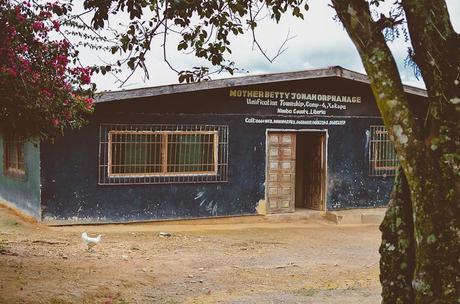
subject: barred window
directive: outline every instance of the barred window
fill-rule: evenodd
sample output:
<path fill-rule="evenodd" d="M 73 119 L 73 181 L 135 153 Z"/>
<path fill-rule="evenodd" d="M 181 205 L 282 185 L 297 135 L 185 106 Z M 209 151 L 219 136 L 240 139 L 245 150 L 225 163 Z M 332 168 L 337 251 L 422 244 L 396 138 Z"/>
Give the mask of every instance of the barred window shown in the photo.
<path fill-rule="evenodd" d="M 216 131 L 210 132 L 179 132 L 166 134 L 167 147 L 165 152 L 167 156 L 166 158 L 166 172 L 175 174 L 179 173 L 210 174 L 215 174 L 217 169 L 217 157 L 216 155 L 218 143 L 218 135 Z"/>
<path fill-rule="evenodd" d="M 109 131 L 109 176 L 149 175 L 188 174 L 215 174 L 217 167 L 217 158 L 215 154 L 217 151 L 218 135 L 216 131 L 156 131 L 152 132 L 138 131 Z"/>
<path fill-rule="evenodd" d="M 228 132 L 226 126 L 169 125 L 130 125 L 102 124 L 100 133 L 99 178 L 99 184 L 172 183 L 205 182 L 227 181 L 227 158 Z"/>
<path fill-rule="evenodd" d="M 371 126 L 370 129 L 369 160 L 369 176 L 394 176 L 398 167 L 399 167 L 399 162 L 393 143 L 390 141 L 388 133 L 384 126 Z"/>
<path fill-rule="evenodd" d="M 10 176 L 12 177 L 21 178 L 25 176 L 24 148 L 24 140 L 16 136 L 5 136 L 3 145 L 4 157 L 4 175 Z"/>

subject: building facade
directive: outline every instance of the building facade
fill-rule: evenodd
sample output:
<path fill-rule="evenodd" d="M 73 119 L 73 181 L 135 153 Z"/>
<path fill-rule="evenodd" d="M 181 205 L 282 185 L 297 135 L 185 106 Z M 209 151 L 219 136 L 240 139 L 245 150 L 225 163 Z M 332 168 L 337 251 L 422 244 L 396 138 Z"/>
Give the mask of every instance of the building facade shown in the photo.
<path fill-rule="evenodd" d="M 366 76 L 338 67 L 326 69 L 225 79 L 193 84 L 184 84 L 105 93 L 99 96 L 91 122 L 82 129 L 68 132 L 53 142 L 13 144 L 13 140 L 4 135 L 1 154 L 4 175 L 0 178 L 0 199 L 50 224 L 120 222 L 226 216 L 289 212 L 302 208 L 321 210 L 378 207 L 387 205 L 398 160 L 381 119 Z M 408 98 L 416 113 L 422 118 L 426 103 L 426 91 L 406 86 Z M 9 163 L 12 158 L 22 160 L 23 165 Z"/>

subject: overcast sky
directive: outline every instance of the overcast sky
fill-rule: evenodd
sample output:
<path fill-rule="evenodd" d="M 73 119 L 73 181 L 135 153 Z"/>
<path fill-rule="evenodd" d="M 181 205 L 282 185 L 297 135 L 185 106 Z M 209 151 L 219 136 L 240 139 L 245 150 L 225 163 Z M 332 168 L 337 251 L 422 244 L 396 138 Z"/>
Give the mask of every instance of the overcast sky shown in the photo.
<path fill-rule="evenodd" d="M 232 40 L 231 46 L 233 53 L 230 59 L 236 62 L 238 67 L 246 71 L 235 76 L 294 71 L 338 65 L 359 72 L 365 72 L 359 57 L 353 44 L 340 23 L 333 20 L 335 13 L 323 0 L 309 0 L 310 9 L 305 15 L 305 20 L 301 20 L 288 16 L 278 24 L 268 20 L 258 24 L 256 31 L 259 41 L 268 54 L 274 54 L 289 32 L 294 38 L 288 42 L 286 51 L 272 63 L 268 62 L 257 49 L 252 49 L 252 38 L 248 35 L 240 36 Z M 143 74 L 140 70 L 124 85 L 123 89 L 128 89 L 178 83 L 177 76 L 163 61 L 161 41 L 154 41 L 153 50 L 149 53 L 147 61 L 150 75 L 150 79 L 144 79 Z M 403 83 L 423 87 L 423 82 L 416 79 L 411 68 L 404 66 L 408 46 L 402 38 L 390 44 L 392 50 L 399 66 Z M 168 49 L 168 58 L 175 67 L 180 70 L 188 69 L 200 65 L 200 61 L 192 56 L 177 52 L 177 44 L 171 38 Z M 109 75 L 104 77 L 97 75 L 94 78 L 99 91 L 106 90 L 120 90 L 115 78 Z M 446 0 L 452 21 L 457 32 L 460 32 L 460 0 Z M 108 59 L 106 54 L 83 51 L 84 64 L 101 64 L 101 60 Z M 214 75 L 213 79 L 230 76 L 222 74 Z M 117 76 L 123 78 L 123 74 Z"/>

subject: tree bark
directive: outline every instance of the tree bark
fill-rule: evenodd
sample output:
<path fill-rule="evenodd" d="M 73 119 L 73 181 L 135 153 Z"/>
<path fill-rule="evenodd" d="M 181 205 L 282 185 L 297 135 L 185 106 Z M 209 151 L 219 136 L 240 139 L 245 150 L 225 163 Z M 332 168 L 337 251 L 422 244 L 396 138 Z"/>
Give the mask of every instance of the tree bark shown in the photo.
<path fill-rule="evenodd" d="M 417 123 L 411 112 L 394 59 L 387 45 L 382 31 L 381 22 L 372 19 L 368 2 L 364 0 L 332 0 L 333 5 L 346 30 L 357 48 L 371 82 L 371 87 L 385 125 L 398 153 L 410 192 L 413 211 L 415 244 L 415 269 L 412 284 L 416 303 L 457 303 L 460 296 L 459 266 L 460 246 L 460 229 L 458 217 L 460 213 L 460 103 L 459 83 L 460 75 L 460 47 L 459 36 L 453 30 L 448 17 L 447 9 L 443 1 L 413 0 L 402 0 L 415 53 L 414 59 L 419 67 L 426 82 L 429 102 L 426 122 L 422 128 L 417 127 Z M 395 258 L 386 256 L 385 250 L 382 260 Z M 384 293 L 384 301 L 391 303 Z M 398 282 L 404 282 L 409 283 L 406 279 Z M 383 276 L 390 274 L 386 271 Z"/>
<path fill-rule="evenodd" d="M 444 1 L 410 0 L 403 0 L 402 5 L 406 14 L 407 22 L 414 51 L 413 59 L 419 67 L 427 88 L 429 100 L 429 107 L 423 140 L 425 159 L 423 166 L 419 171 L 425 178 L 418 183 L 419 187 L 414 189 L 414 194 L 417 198 L 414 207 L 415 228 L 417 245 L 414 284 L 417 303 L 454 303 L 460 299 L 459 263 L 460 251 L 460 228 L 458 219 L 460 212 L 460 180 L 459 176 L 460 156 L 460 37 L 454 30 Z"/>
<path fill-rule="evenodd" d="M 415 265 L 415 245 L 413 221 L 412 216 L 412 206 L 409 188 L 403 170 L 399 168 L 395 181 L 389 204 L 383 221 L 380 227 L 382 234 L 382 242 L 379 251 L 381 255 L 380 264 L 380 279 L 382 287 L 382 292 L 383 304 L 409 304 L 414 303 L 414 293 L 412 287 L 412 283 Z"/>

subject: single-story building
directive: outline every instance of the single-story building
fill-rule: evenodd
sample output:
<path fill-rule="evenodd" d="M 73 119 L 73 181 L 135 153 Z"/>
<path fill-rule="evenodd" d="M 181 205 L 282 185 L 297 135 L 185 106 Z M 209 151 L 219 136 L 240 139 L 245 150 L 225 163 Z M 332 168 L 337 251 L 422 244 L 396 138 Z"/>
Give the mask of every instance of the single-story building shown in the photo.
<path fill-rule="evenodd" d="M 89 124 L 79 130 L 69 131 L 52 142 L 23 141 L 5 134 L 0 139 L 0 201 L 31 215 L 45 223 L 54 224 L 122 222 L 226 216 L 289 212 L 302 208 L 321 210 L 386 206 L 398 161 L 381 119 L 366 76 L 340 67 L 331 67 L 324 69 L 231 78 L 188 84 L 181 84 L 101 93 L 97 99 L 94 113 Z M 426 104 L 426 91 L 405 85 L 406 93 L 413 109 L 422 117 Z"/>

